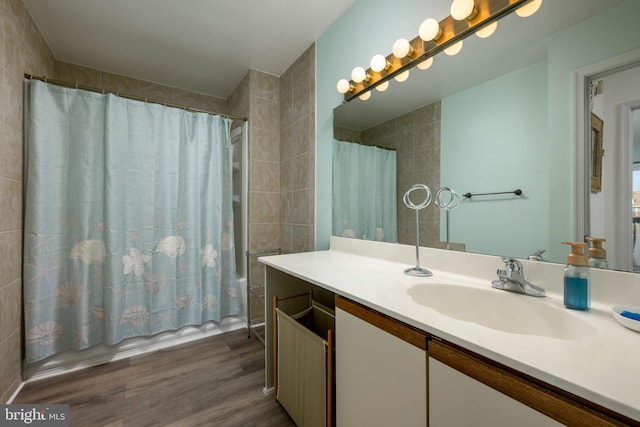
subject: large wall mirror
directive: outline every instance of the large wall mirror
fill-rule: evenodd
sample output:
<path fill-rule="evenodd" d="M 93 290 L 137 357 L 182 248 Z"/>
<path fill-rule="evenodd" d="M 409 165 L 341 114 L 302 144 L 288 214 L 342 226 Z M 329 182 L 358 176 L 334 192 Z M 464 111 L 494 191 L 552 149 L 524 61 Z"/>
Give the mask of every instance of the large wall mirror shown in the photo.
<path fill-rule="evenodd" d="M 632 196 L 640 193 L 640 184 L 631 179 L 636 165 L 632 160 L 624 177 L 619 174 L 620 154 L 614 162 L 612 145 L 618 144 L 615 112 L 593 111 L 602 121 L 603 151 L 600 193 L 591 193 L 590 188 L 575 184 L 574 164 L 584 161 L 577 158 L 573 136 L 557 131 L 560 126 L 573 127 L 576 111 L 574 99 L 560 99 L 568 106 L 565 118 L 557 113 L 558 97 L 575 96 L 572 72 L 593 62 L 592 56 L 597 55 L 597 60 L 618 54 L 598 51 L 601 47 L 589 45 L 589 25 L 599 25 L 599 31 L 609 32 L 603 25 L 611 26 L 615 35 L 616 18 L 640 11 L 636 2 L 627 0 L 546 0 L 536 15 L 523 19 L 513 14 L 501 20 L 494 35 L 487 39 L 468 37 L 461 53 L 451 58 L 439 53 L 429 71 L 413 70 L 405 83 L 392 82 L 387 92 L 375 92 L 367 102 L 355 99 L 334 109 L 334 138 L 396 151 L 397 164 L 397 236 L 400 243 L 413 244 L 415 226 L 412 212 L 404 207 L 401 198 L 405 190 L 419 181 L 435 190 L 445 185 L 460 194 L 506 193 L 461 199 L 460 206 L 448 212 L 449 236 L 452 249 L 496 255 L 526 258 L 542 249 L 544 261 L 565 263 L 565 251 L 559 241 L 574 238 L 584 231 L 607 239 L 604 247 L 610 251 L 611 268 L 633 271 L 640 262 L 640 224 L 637 230 L 633 208 L 640 211 Z M 447 212 L 431 204 L 421 215 L 420 232 L 421 244 L 445 247 Z M 602 208 L 619 188 L 610 184 L 628 180 L 628 212 L 610 218 Z M 590 86 L 585 85 L 581 98 L 593 104 Z M 556 155 L 558 139 L 572 155 Z M 627 41 L 627 50 L 640 48 L 640 40 Z M 582 200 L 587 207 L 587 221 L 580 220 Z M 585 161 L 585 180 L 590 179 L 590 158 Z M 637 105 L 625 100 L 632 113 L 640 109 L 640 99 Z M 587 189 L 579 198 L 574 193 L 574 187 Z M 583 144 L 590 147 L 589 132 L 585 132 Z M 605 98 L 610 85 L 605 81 L 603 87 Z M 631 143 L 628 153 L 640 150 Z M 625 230 L 626 238 L 613 237 Z M 509 193 L 515 189 L 523 190 L 521 195 Z M 341 236 L 341 230 L 334 228 L 333 234 Z M 640 15 L 628 19 L 637 22 Z"/>

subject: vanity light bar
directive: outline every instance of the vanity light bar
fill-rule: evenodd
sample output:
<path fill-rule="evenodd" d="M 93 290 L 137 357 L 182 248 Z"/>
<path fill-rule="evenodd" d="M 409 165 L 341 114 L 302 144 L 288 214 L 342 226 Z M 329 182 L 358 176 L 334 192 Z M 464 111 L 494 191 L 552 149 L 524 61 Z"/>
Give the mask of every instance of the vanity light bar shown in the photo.
<path fill-rule="evenodd" d="M 408 55 L 403 58 L 398 58 L 392 53 L 386 56 L 387 66 L 378 72 L 368 68 L 365 72 L 366 79 L 357 82 L 353 80 L 349 81 L 343 79 L 338 82 L 338 90 L 344 94 L 344 102 L 352 99 L 366 94 L 374 88 L 406 72 L 410 69 L 440 52 L 463 40 L 482 28 L 512 13 L 527 3 L 541 2 L 538 0 L 474 0 L 474 12 L 469 18 L 462 20 L 455 20 L 452 16 L 448 16 L 439 22 L 441 34 L 433 41 L 423 41 L 419 35 L 410 41 L 410 47 Z"/>

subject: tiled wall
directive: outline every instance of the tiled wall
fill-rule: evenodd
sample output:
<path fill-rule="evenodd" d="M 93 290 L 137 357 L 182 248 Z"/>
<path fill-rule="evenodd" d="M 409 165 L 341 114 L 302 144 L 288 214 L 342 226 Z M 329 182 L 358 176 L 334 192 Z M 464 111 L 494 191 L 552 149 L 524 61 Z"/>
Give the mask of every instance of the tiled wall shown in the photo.
<path fill-rule="evenodd" d="M 227 114 L 227 103 L 225 99 L 208 96 L 154 83 L 79 66 L 62 62 L 57 62 L 55 67 L 56 73 L 56 79 L 117 93 L 144 98 L 156 101 L 213 112 Z"/>
<path fill-rule="evenodd" d="M 281 76 L 280 89 L 280 125 L 281 135 L 280 158 L 281 166 L 280 170 L 281 190 L 280 199 L 282 220 L 281 225 L 281 245 L 284 250 L 294 252 L 312 251 L 315 245 L 314 236 L 315 168 L 315 45 L 313 45 Z"/>
<path fill-rule="evenodd" d="M 280 248 L 280 208 L 279 204 L 280 184 L 280 155 L 279 151 L 280 139 L 280 122 L 278 113 L 279 97 L 279 77 L 252 70 L 249 73 L 249 118 L 249 251 L 262 251 Z"/>
<path fill-rule="evenodd" d="M 277 250 L 280 246 L 280 208 L 279 204 L 280 184 L 280 155 L 279 151 L 280 141 L 279 118 L 277 113 L 279 101 L 279 78 L 258 71 L 250 70 L 230 99 L 230 105 L 236 104 L 235 99 L 239 99 L 249 118 L 249 235 L 248 250 L 253 253 L 261 253 Z M 258 262 L 257 257 L 250 257 L 249 267 L 249 277 L 252 288 L 250 296 L 252 319 L 264 319 L 264 297 L 263 290 L 264 278 L 264 265 Z"/>
<path fill-rule="evenodd" d="M 53 76 L 55 59 L 31 19 L 21 0 L 0 0 L 0 402 L 6 402 L 11 396 L 21 382 L 21 293 L 22 221 L 22 157 L 23 77 L 24 73 Z"/>

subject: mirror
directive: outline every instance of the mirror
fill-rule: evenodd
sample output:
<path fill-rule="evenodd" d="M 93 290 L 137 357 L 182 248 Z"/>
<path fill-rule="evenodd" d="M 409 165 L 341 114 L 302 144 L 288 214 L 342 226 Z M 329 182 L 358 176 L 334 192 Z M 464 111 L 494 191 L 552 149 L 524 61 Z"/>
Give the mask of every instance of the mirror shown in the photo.
<path fill-rule="evenodd" d="M 565 63 L 556 60 L 590 48 L 576 40 L 561 46 L 553 44 L 556 33 L 580 26 L 574 34 L 581 34 L 587 18 L 609 12 L 625 2 L 606 0 L 564 0 L 560 2 L 545 1 L 537 14 L 524 20 L 512 14 L 499 22 L 497 32 L 487 40 L 471 37 L 465 41 L 464 50 L 457 56 L 436 55 L 433 67 L 426 71 L 412 70 L 409 79 L 402 84 L 393 82 L 385 93 L 374 92 L 367 102 L 356 99 L 334 109 L 334 126 L 337 138 L 381 146 L 392 144 L 398 151 L 398 195 L 411 185 L 421 181 L 436 191 L 441 186 L 449 186 L 460 194 L 504 192 L 522 189 L 522 196 L 512 194 L 465 198 L 457 209 L 450 212 L 451 240 L 464 246 L 456 248 L 481 253 L 525 258 L 544 248 L 543 260 L 564 263 L 565 253 L 556 237 L 552 205 L 557 202 L 549 193 L 553 190 L 555 177 L 570 175 L 571 166 L 553 158 L 546 143 L 557 118 L 553 110 L 556 93 L 548 76 Z M 429 245 L 442 246 L 445 234 L 445 214 L 430 206 L 433 217 L 421 226 L 421 239 L 429 233 L 434 237 Z M 426 135 L 411 124 L 424 128 L 424 110 L 439 112 L 431 123 L 431 133 Z M 401 238 L 404 209 L 398 204 L 398 233 L 400 243 L 413 243 Z M 415 139 L 418 134 L 432 142 L 417 153 Z M 415 232 L 415 226 L 409 225 L 408 236 Z M 573 216 L 574 207 L 569 206 L 567 216 Z M 408 146 L 412 148 L 404 155 L 400 149 Z M 573 218 L 563 218 L 564 223 L 573 224 Z M 562 200 L 563 204 L 573 204 L 573 200 Z M 572 37 L 562 37 L 564 43 Z"/>

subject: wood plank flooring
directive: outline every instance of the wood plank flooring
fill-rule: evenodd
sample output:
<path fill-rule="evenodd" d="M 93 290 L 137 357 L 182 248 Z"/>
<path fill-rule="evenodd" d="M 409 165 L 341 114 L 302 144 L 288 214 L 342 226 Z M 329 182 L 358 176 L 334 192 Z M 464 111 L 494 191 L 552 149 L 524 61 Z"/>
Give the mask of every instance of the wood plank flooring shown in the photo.
<path fill-rule="evenodd" d="M 70 403 L 71 427 L 164 426 L 186 427 L 191 426 L 295 426 L 282 407 L 269 396 L 264 396 L 264 348 L 254 336 L 248 340 L 246 330 L 239 330 L 171 348 L 27 384 L 21 391 L 13 403 Z"/>

